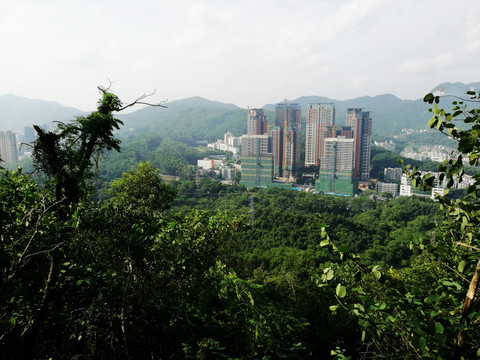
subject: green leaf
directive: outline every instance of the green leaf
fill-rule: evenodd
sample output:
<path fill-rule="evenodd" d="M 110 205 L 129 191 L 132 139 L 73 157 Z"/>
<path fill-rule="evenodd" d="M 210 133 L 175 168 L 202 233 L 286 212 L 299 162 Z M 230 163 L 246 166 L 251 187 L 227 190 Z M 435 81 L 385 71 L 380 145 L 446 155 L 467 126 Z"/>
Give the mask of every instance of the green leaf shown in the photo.
<path fill-rule="evenodd" d="M 458 271 L 462 273 L 464 270 L 466 264 L 465 260 L 462 260 L 458 265 Z"/>
<path fill-rule="evenodd" d="M 331 269 L 327 272 L 326 277 L 327 281 L 332 279 L 334 276 L 334 271 Z"/>
<path fill-rule="evenodd" d="M 320 242 L 320 246 L 323 247 L 324 247 L 330 244 L 330 241 L 328 240 L 323 240 Z"/>
<path fill-rule="evenodd" d="M 427 93 L 429 94 L 426 94 L 423 100 L 424 102 L 428 102 L 428 103 L 432 104 L 434 99 L 434 95 L 431 93 Z"/>
<path fill-rule="evenodd" d="M 435 303 L 440 301 L 440 297 L 438 295 L 432 294 L 434 295 L 430 295 L 426 298 L 425 299 L 426 302 L 430 302 Z"/>
<path fill-rule="evenodd" d="M 346 290 L 345 286 L 342 286 L 341 283 L 339 283 L 336 288 L 336 295 L 340 298 L 342 298 L 346 296 Z"/>
<path fill-rule="evenodd" d="M 379 265 L 375 265 L 372 269 L 372 272 L 374 276 L 377 280 L 381 278 L 381 273 L 378 269 L 381 267 Z"/>
<path fill-rule="evenodd" d="M 436 322 L 435 325 L 435 333 L 438 334 L 443 334 L 444 332 L 444 328 L 442 324 L 438 322 Z"/>
<path fill-rule="evenodd" d="M 339 306 L 337 305 L 333 305 L 328 308 L 333 312 L 335 312 L 337 310 Z"/>
<path fill-rule="evenodd" d="M 365 310 L 362 304 L 356 303 L 358 304 L 354 304 L 354 306 L 355 308 L 360 310 L 362 312 L 366 311 Z"/>
<path fill-rule="evenodd" d="M 427 346 L 427 344 L 426 340 L 423 336 L 419 338 L 419 346 L 422 351 L 423 352 L 424 352 Z"/>
<path fill-rule="evenodd" d="M 361 337 L 361 341 L 364 342 L 366 334 L 365 330 L 363 330 L 362 333 Z"/>

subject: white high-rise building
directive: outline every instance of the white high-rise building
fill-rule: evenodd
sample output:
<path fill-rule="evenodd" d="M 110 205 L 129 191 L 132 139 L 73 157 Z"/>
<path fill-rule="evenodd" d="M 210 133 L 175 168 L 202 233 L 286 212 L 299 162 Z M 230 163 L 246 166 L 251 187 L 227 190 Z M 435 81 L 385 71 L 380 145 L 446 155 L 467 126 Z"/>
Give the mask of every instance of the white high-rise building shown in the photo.
<path fill-rule="evenodd" d="M 336 138 L 326 138 L 324 147 L 325 151 L 324 156 L 320 161 L 320 170 L 332 170 L 344 172 L 352 172 L 353 168 L 353 155 L 354 139 L 347 139 L 343 137 L 338 137 Z"/>
<path fill-rule="evenodd" d="M 0 131 L 0 157 L 4 162 L 8 163 L 12 163 L 18 161 L 18 152 L 15 133 L 9 131 L 3 132 L 5 131 Z"/>
<path fill-rule="evenodd" d="M 317 192 L 340 194 L 351 196 L 354 194 L 354 188 L 352 175 L 353 171 L 353 157 L 354 139 L 350 138 L 345 138 L 345 136 L 341 136 L 336 138 L 325 138 L 324 150 L 324 155 L 320 160 L 320 164 L 319 177 L 315 184 L 315 188 Z"/>

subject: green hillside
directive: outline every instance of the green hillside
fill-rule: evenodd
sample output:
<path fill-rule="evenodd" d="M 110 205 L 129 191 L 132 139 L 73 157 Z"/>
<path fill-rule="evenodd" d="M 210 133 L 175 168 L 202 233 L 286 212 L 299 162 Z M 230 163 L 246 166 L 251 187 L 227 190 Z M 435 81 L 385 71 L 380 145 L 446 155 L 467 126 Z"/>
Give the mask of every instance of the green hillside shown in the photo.
<path fill-rule="evenodd" d="M 479 320 L 480 179 L 477 175 L 464 192 L 457 192 L 455 200 L 446 194 L 455 184 L 465 182 L 468 170 L 460 157 L 437 168 L 445 173 L 447 192 L 434 198 L 410 196 L 376 202 L 365 193 L 355 197 L 343 197 L 277 188 L 247 188 L 242 185 L 225 185 L 214 179 L 196 177 L 188 165 L 206 152 L 151 132 L 120 143 L 112 131 L 121 125 L 114 115 L 122 105 L 117 96 L 104 90 L 96 112 L 68 124 L 59 124 L 57 131 L 40 131 L 33 151 L 35 174 L 27 175 L 21 168 L 12 172 L 0 169 L 0 349 L 3 359 L 297 359 L 359 360 L 364 359 L 475 359 L 480 356 Z M 451 119 L 471 123 L 471 129 L 451 131 L 464 158 L 478 168 L 480 161 L 480 113 L 473 103 L 473 109 L 446 116 L 444 110 L 434 106 L 431 127 L 448 129 Z M 193 107 L 179 111 L 173 122 L 189 116 L 201 123 L 202 132 L 210 122 L 216 132 L 229 111 L 244 111 L 212 107 L 212 112 Z M 394 163 L 398 154 L 373 149 L 372 172 Z M 433 174 L 422 176 L 414 168 L 410 179 L 426 191 L 435 186 Z M 164 183 L 161 174 L 176 172 L 180 179 Z M 111 177 L 108 187 L 96 187 L 103 177 Z M 426 98 L 432 106 L 436 99 L 434 95 Z M 195 131 L 193 124 L 185 133 Z"/>
<path fill-rule="evenodd" d="M 140 134 L 146 131 L 187 143 L 194 143 L 199 140 L 214 141 L 223 137 L 224 132 L 229 131 L 238 136 L 246 132 L 246 119 L 247 109 L 242 109 L 233 104 L 226 104 L 197 96 L 165 103 L 168 108 L 147 107 L 128 114 L 117 115 L 126 124 L 119 136 L 123 137 L 129 134 Z M 288 101 L 300 103 L 302 109 L 302 113 L 305 118 L 306 106 L 310 103 L 334 103 L 336 108 L 336 124 L 343 125 L 347 108 L 360 107 L 370 112 L 373 120 L 373 136 L 384 136 L 398 134 L 403 128 L 424 129 L 429 118 L 428 107 L 421 99 L 413 100 L 403 100 L 391 94 L 384 94 L 372 97 L 368 96 L 345 100 L 337 100 L 326 97 L 314 96 L 304 96 Z M 63 106 L 57 103 L 24 98 L 13 95 L 1 95 L 0 100 L 0 129 L 20 129 L 24 126 L 36 124 L 40 125 L 54 121 L 64 121 L 73 119 L 83 113 L 79 110 Z M 472 87 L 479 88 L 480 83 L 462 84 L 464 83 L 442 83 L 431 89 L 440 93 L 461 96 Z M 274 104 L 267 104 L 263 107 L 268 111 L 269 122 L 273 123 L 273 116 Z"/>
<path fill-rule="evenodd" d="M 125 123 L 125 129 L 136 134 L 148 131 L 180 141 L 187 143 L 193 143 L 198 140 L 214 141 L 223 137 L 224 132 L 229 131 L 236 136 L 246 133 L 246 122 L 247 110 L 233 106 L 198 98 L 194 102 L 190 99 L 180 100 L 168 105 L 168 109 L 158 108 L 147 108 L 120 117 Z M 309 96 L 291 100 L 300 104 L 302 108 L 302 115 L 305 116 L 307 104 L 322 102 L 334 102 L 336 109 L 336 121 L 338 125 L 343 125 L 348 107 L 361 107 L 371 112 L 373 123 L 373 133 L 379 135 L 399 133 L 403 128 L 423 129 L 428 120 L 427 106 L 420 100 L 402 100 L 392 95 L 380 95 L 375 97 L 363 97 L 351 100 L 339 101 L 323 97 Z M 264 105 L 270 124 L 274 119 L 274 105 Z"/>
<path fill-rule="evenodd" d="M 220 138 L 223 138 L 223 134 L 228 131 L 238 136 L 246 132 L 246 110 L 238 108 L 237 106 L 208 100 L 198 97 L 197 97 L 166 103 L 167 108 L 148 107 L 140 110 L 133 113 L 119 116 L 125 124 L 123 135 L 127 132 L 131 134 L 140 134 L 146 132 L 154 133 L 166 137 L 189 144 L 193 144 L 199 140 L 215 141 Z"/>

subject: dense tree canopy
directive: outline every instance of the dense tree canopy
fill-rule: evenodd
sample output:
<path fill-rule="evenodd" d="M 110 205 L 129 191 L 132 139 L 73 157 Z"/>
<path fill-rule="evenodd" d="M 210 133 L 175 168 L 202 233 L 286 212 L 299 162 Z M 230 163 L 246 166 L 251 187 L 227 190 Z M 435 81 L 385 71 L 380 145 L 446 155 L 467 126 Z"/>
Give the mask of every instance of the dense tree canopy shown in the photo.
<path fill-rule="evenodd" d="M 200 151 L 154 135 L 137 138 L 124 148 L 125 158 L 114 152 L 121 148 L 112 131 L 122 124 L 112 115 L 124 107 L 116 96 L 103 88 L 97 111 L 48 132 L 38 128 L 39 137 L 35 145 L 35 167 L 45 175 L 43 181 L 37 181 L 20 170 L 0 172 L 0 352 L 5 359 L 30 358 L 209 359 L 324 358 L 350 359 L 374 358 L 405 359 L 474 358 L 478 352 L 478 303 L 474 300 L 478 284 L 479 175 L 474 177 L 474 184 L 455 200 L 443 195 L 436 200 L 416 196 L 374 203 L 369 197 L 348 198 L 308 193 L 279 188 L 249 189 L 239 185 L 226 186 L 211 178 L 195 181 L 182 171 L 202 155 Z M 430 125 L 455 138 L 472 167 L 479 165 L 479 112 L 456 102 L 452 115 L 434 106 Z M 464 175 L 463 158 L 451 160 L 440 166 L 450 187 Z M 92 198 L 97 159 L 108 154 L 101 170 L 106 179 Z M 431 176 L 419 177 L 418 168 L 406 168 L 415 184 L 425 187 L 432 186 Z M 180 180 L 165 185 L 160 178 L 161 173 L 179 174 Z M 453 118 L 466 120 L 467 131 L 451 125 Z M 377 154 L 378 163 L 392 161 L 394 156 Z M 433 104 L 438 100 L 432 95 L 425 98 Z"/>

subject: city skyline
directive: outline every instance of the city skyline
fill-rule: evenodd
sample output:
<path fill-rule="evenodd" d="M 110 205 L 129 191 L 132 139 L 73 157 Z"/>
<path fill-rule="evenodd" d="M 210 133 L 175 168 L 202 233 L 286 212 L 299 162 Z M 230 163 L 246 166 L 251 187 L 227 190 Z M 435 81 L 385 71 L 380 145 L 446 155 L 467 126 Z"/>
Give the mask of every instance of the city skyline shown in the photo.
<path fill-rule="evenodd" d="M 317 166 L 319 176 L 315 186 L 316 191 L 352 196 L 357 183 L 371 180 L 370 175 L 372 120 L 370 113 L 362 108 L 348 108 L 345 118 L 345 125 L 335 128 L 335 103 L 314 103 L 306 105 L 306 122 L 304 152 L 305 150 L 304 167 Z M 267 129 L 268 120 L 266 113 L 261 109 L 248 109 L 247 114 L 247 134 L 240 136 L 242 168 L 242 183 L 247 186 L 274 186 L 274 180 L 286 183 L 296 181 L 300 174 L 296 171 L 300 165 L 300 139 L 302 108 L 298 103 L 290 103 L 286 101 L 275 104 L 274 123 Z"/>

